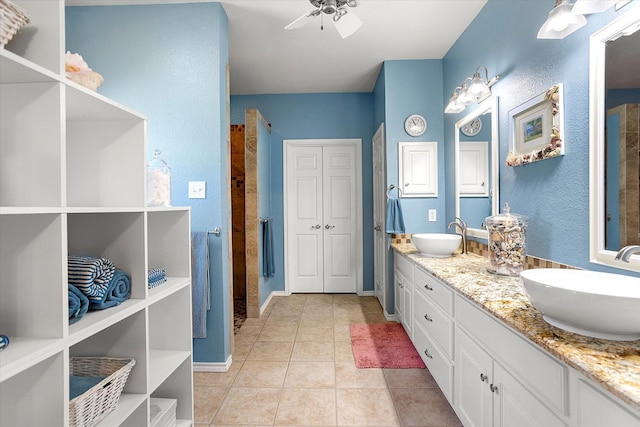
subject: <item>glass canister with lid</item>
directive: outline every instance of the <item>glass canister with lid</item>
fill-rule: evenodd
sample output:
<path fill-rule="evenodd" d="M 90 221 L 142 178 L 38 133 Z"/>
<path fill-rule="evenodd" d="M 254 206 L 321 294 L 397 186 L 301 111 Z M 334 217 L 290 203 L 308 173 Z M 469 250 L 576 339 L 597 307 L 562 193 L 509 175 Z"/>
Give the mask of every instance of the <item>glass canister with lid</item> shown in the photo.
<path fill-rule="evenodd" d="M 517 276 L 524 270 L 526 259 L 526 246 L 525 241 L 527 226 L 527 217 L 509 212 L 510 208 L 507 202 L 503 213 L 485 218 L 485 226 L 488 232 L 488 240 L 489 272 L 501 275 Z"/>
<path fill-rule="evenodd" d="M 165 161 L 160 158 L 161 151 L 156 148 L 153 153 L 154 157 L 147 165 L 147 206 L 152 207 L 167 207 L 171 206 L 171 170 Z"/>

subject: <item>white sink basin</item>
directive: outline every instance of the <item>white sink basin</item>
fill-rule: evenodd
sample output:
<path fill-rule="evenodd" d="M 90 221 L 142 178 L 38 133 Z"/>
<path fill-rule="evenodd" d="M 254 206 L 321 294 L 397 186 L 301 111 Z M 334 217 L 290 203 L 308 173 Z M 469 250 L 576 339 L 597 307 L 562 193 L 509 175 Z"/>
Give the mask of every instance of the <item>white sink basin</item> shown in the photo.
<path fill-rule="evenodd" d="M 414 234 L 410 237 L 412 242 L 423 255 L 434 257 L 449 257 L 459 247 L 462 237 L 463 236 L 457 234 L 437 233 L 422 233 L 418 234 Z"/>
<path fill-rule="evenodd" d="M 520 276 L 533 306 L 543 313 L 543 318 L 549 323 L 561 329 L 596 338 L 626 341 L 640 339 L 640 278 L 614 274 L 583 270 L 549 269 L 524 270 Z"/>

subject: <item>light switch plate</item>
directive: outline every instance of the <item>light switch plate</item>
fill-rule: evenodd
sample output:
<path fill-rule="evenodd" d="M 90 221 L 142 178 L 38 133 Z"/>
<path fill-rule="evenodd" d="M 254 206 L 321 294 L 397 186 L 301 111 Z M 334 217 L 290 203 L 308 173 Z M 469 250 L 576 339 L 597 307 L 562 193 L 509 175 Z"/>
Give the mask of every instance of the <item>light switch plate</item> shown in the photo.
<path fill-rule="evenodd" d="M 437 213 L 436 209 L 429 209 L 428 212 L 428 220 L 429 222 L 433 222 L 437 221 Z"/>
<path fill-rule="evenodd" d="M 198 198 L 202 199 L 206 198 L 206 181 L 189 181 L 188 186 L 188 198 Z"/>

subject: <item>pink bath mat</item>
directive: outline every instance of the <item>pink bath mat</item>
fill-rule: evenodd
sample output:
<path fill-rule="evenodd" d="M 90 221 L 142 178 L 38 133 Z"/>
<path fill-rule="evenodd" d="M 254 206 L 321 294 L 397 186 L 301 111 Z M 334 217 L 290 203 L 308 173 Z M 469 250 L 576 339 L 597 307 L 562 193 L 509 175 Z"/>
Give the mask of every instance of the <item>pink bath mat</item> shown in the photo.
<path fill-rule="evenodd" d="M 416 350 L 401 324 L 397 323 L 387 323 L 383 324 L 350 324 L 350 331 L 352 347 L 357 368 L 425 368 L 425 365 Z"/>

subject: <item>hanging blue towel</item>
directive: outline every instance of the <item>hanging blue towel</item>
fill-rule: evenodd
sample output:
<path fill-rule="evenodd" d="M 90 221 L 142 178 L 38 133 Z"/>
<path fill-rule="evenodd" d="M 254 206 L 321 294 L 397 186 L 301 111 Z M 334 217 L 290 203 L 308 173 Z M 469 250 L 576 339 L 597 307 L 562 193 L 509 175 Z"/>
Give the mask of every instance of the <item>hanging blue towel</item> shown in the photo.
<path fill-rule="evenodd" d="M 400 234 L 405 233 L 405 228 L 402 211 L 399 199 L 388 199 L 387 204 L 386 227 L 386 232 L 391 233 Z"/>
<path fill-rule="evenodd" d="M 88 310 L 89 306 L 89 298 L 76 287 L 68 283 L 68 318 L 69 324 L 75 323 L 81 319 Z"/>
<path fill-rule="evenodd" d="M 261 221 L 262 229 L 262 250 L 263 272 L 263 276 L 269 278 L 275 276 L 275 268 L 273 252 L 273 243 L 272 220 L 269 218 Z"/>
<path fill-rule="evenodd" d="M 208 233 L 206 232 L 193 232 L 191 237 L 192 241 L 192 308 L 193 324 L 192 326 L 193 338 L 206 338 L 207 334 L 207 328 L 206 324 L 207 318 L 207 312 L 210 308 L 210 291 L 209 268 Z"/>
<path fill-rule="evenodd" d="M 101 299 L 97 301 L 90 300 L 89 307 L 90 310 L 101 310 L 116 306 L 129 299 L 131 292 L 131 279 L 130 275 L 123 271 L 118 269 L 115 269 L 114 275 L 108 284 L 105 292 Z"/>

